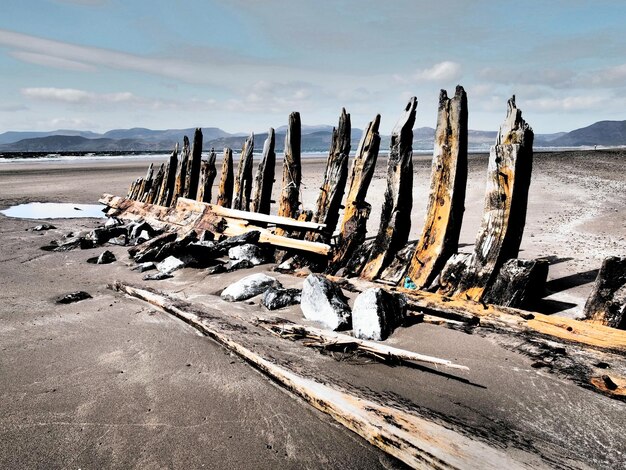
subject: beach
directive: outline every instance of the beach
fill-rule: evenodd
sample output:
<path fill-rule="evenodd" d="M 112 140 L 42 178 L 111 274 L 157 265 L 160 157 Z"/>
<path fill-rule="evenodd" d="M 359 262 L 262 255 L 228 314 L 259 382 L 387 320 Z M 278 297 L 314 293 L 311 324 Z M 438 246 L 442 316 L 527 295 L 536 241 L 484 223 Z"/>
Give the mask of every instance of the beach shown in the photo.
<path fill-rule="evenodd" d="M 402 468 L 401 464 L 274 384 L 238 358 L 178 320 L 106 288 L 116 280 L 141 284 L 141 274 L 131 271 L 125 247 L 111 247 L 118 260 L 110 265 L 87 265 L 86 259 L 103 250 L 76 250 L 60 253 L 42 251 L 40 247 L 71 232 L 91 229 L 104 222 L 100 219 L 26 220 L 0 216 L 0 276 L 2 280 L 0 326 L 0 468 L 203 467 L 218 468 Z M 461 380 L 427 370 L 371 364 L 354 365 L 317 354 L 307 358 L 328 373 L 327 379 L 370 391 L 377 396 L 401 396 L 418 404 L 423 415 L 503 449 L 532 466 L 568 462 L 575 468 L 615 466 L 624 456 L 626 423 L 622 402 L 594 393 L 547 371 L 531 368 L 532 360 L 489 339 L 431 325 L 416 325 L 398 330 L 386 343 L 453 360 L 471 367 Z M 520 258 L 548 258 L 550 265 L 547 291 L 538 308 L 545 313 L 579 318 L 603 258 L 626 254 L 626 150 L 535 153 L 526 224 Z M 28 202 L 62 202 L 94 205 L 103 193 L 125 195 L 132 180 L 145 174 L 149 159 L 122 161 L 10 163 L 0 164 L 0 209 Z M 459 251 L 470 252 L 482 217 L 488 155 L 469 155 L 468 189 Z M 209 305 L 220 301 L 213 295 L 244 273 L 238 272 L 210 277 L 198 270 L 186 269 L 156 286 Z M 419 237 L 430 185 L 430 156 L 415 156 L 411 240 Z M 325 163 L 323 158 L 303 159 L 302 200 L 306 209 L 314 208 Z M 373 209 L 368 236 L 375 235 L 386 182 L 386 160 L 381 157 L 367 199 Z M 68 305 L 54 304 L 57 296 L 82 289 L 94 298 Z M 26 230 L 44 221 L 57 228 L 39 233 Z M 258 303 L 232 306 L 236 311 L 262 311 Z M 282 170 L 278 159 L 274 193 L 277 200 Z M 283 314 L 294 321 L 302 315 L 295 306 Z M 285 275 L 280 279 L 287 287 L 303 281 Z"/>

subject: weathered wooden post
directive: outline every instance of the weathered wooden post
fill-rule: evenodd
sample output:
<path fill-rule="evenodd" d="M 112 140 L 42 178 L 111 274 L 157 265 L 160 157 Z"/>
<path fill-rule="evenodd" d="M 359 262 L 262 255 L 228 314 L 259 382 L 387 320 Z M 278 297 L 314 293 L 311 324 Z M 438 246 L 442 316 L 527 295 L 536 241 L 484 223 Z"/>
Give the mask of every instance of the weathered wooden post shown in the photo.
<path fill-rule="evenodd" d="M 332 258 L 327 271 L 331 273 L 335 273 L 344 266 L 354 253 L 365 241 L 367 221 L 371 211 L 371 205 L 364 201 L 375 170 L 380 144 L 379 126 L 381 117 L 377 115 L 373 121 L 369 123 L 362 136 L 352 165 L 349 191 L 346 200 L 344 212 L 339 235 Z"/>
<path fill-rule="evenodd" d="M 252 187 L 253 174 L 252 176 L 253 164 L 254 134 L 252 133 L 245 141 L 243 145 L 240 159 L 234 184 L 234 195 L 233 208 L 239 210 L 249 211 L 250 205 L 250 199 Z"/>
<path fill-rule="evenodd" d="M 619 329 L 626 330 L 626 257 L 609 257 L 604 260 L 596 278 L 592 291 L 585 305 L 584 310 L 585 319 L 591 322 L 600 324 Z"/>
<path fill-rule="evenodd" d="M 468 114 L 466 93 L 461 86 L 457 86 L 454 98 L 449 99 L 445 90 L 440 91 L 437 125 L 435 133 L 430 192 L 424 227 L 411 260 L 406 280 L 402 277 L 399 283 L 419 289 L 427 288 L 443 268 L 448 258 L 457 251 L 464 210 L 467 176 L 467 162 Z"/>
<path fill-rule="evenodd" d="M 190 161 L 189 161 L 187 166 L 185 186 L 184 193 L 184 197 L 191 199 L 196 199 L 198 187 L 202 157 L 201 156 L 202 152 L 203 138 L 201 128 L 196 128 L 194 134 L 193 144 Z"/>
<path fill-rule="evenodd" d="M 163 162 L 159 168 L 152 182 L 150 189 L 146 198 L 146 203 L 155 204 L 156 199 L 160 190 L 165 170 Z"/>
<path fill-rule="evenodd" d="M 262 158 L 258 167 L 255 179 L 255 188 L 252 203 L 252 211 L 266 214 L 270 214 L 271 196 L 275 176 L 275 164 L 276 160 L 275 147 L 275 130 L 271 127 L 268 132 L 268 136 L 264 143 Z"/>
<path fill-rule="evenodd" d="M 229 208 L 231 207 L 233 191 L 233 165 L 232 150 L 228 147 L 224 149 L 224 153 L 221 172 L 221 178 L 218 191 L 217 205 Z"/>
<path fill-rule="evenodd" d="M 350 116 L 343 107 L 337 127 L 333 129 L 332 138 L 323 181 L 317 201 L 315 213 L 313 217 L 313 222 L 324 223 L 326 227 L 323 233 L 311 232 L 306 238 L 311 241 L 329 242 L 337 225 L 341 203 L 345 189 L 347 179 L 349 154 L 351 145 L 351 127 Z"/>
<path fill-rule="evenodd" d="M 216 161 L 216 155 L 214 149 L 212 148 L 207 161 L 202 163 L 201 170 L 200 184 L 197 197 L 197 200 L 201 202 L 210 203 L 212 194 L 212 188 L 217 172 L 215 163 Z"/>
<path fill-rule="evenodd" d="M 166 169 L 161 188 L 157 204 L 163 206 L 169 206 L 170 204 L 175 190 L 176 174 L 178 163 L 178 144 L 177 142 L 175 148 L 170 157 Z"/>
<path fill-rule="evenodd" d="M 138 189 L 141 184 L 142 178 L 138 178 L 131 182 L 129 189 L 129 190 L 126 197 L 128 199 L 135 200 L 137 195 Z"/>
<path fill-rule="evenodd" d="M 142 181 L 138 194 L 137 199 L 140 202 L 145 202 L 147 194 L 150 189 L 152 183 L 153 173 L 153 162 L 149 166 L 146 176 Z"/>
<path fill-rule="evenodd" d="M 289 117 L 287 131 L 285 139 L 282 188 L 279 200 L 278 215 L 291 218 L 296 218 L 299 207 L 299 197 L 301 178 L 301 127 L 300 114 L 297 112 L 292 112 Z M 279 227 L 275 233 L 278 235 L 284 235 L 284 229 Z"/>
<path fill-rule="evenodd" d="M 412 154 L 413 126 L 415 122 L 417 102 L 416 98 L 412 97 L 405 108 L 404 114 L 397 123 L 392 132 L 389 158 L 387 172 L 387 187 L 382 208 L 379 230 L 371 251 L 370 257 L 361 274 L 363 278 L 373 280 L 377 278 L 385 267 L 392 261 L 395 253 L 407 243 L 411 224 L 413 173 Z"/>
<path fill-rule="evenodd" d="M 506 260 L 517 258 L 525 224 L 529 188 L 532 169 L 532 156 L 533 132 L 529 125 L 522 119 L 522 114 L 515 104 L 514 95 L 508 102 L 506 119 L 500 128 L 495 145 L 491 148 L 489 162 L 487 187 L 483 217 L 473 252 L 470 256 L 457 258 L 454 269 L 447 269 L 450 281 L 439 289 L 442 294 L 458 296 L 472 300 L 480 301 L 485 290 L 491 283 Z"/>
<path fill-rule="evenodd" d="M 187 136 L 184 136 L 183 143 L 183 147 L 178 167 L 177 172 L 175 183 L 175 187 L 172 199 L 170 204 L 175 204 L 176 198 L 184 196 L 185 189 L 187 170 L 190 155 L 189 140 Z"/>

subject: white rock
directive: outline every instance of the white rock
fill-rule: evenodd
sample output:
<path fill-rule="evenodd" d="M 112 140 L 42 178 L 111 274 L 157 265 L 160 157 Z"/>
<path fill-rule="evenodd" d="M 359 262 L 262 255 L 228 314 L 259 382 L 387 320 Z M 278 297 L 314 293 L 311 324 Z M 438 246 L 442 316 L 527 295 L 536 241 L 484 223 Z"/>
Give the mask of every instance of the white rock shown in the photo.
<path fill-rule="evenodd" d="M 184 267 L 185 266 L 185 262 L 173 256 L 169 256 L 161 262 L 157 264 L 157 268 L 161 273 L 170 274 L 175 271 Z"/>
<path fill-rule="evenodd" d="M 325 326 L 333 330 L 348 329 L 351 323 L 351 313 L 345 297 L 339 287 L 327 279 L 323 276 L 316 274 L 311 274 L 306 279 L 303 285 L 301 297 L 301 308 L 305 318 L 322 323 Z"/>
<path fill-rule="evenodd" d="M 256 273 L 243 278 L 227 287 L 221 294 L 221 298 L 228 301 L 239 301 L 246 300 L 262 293 L 272 286 L 277 287 L 282 287 L 276 279 L 263 273 Z"/>
<path fill-rule="evenodd" d="M 254 265 L 259 265 L 267 262 L 266 251 L 256 245 L 250 243 L 239 245 L 229 249 L 228 255 L 231 260 L 246 260 L 250 261 Z"/>
<path fill-rule="evenodd" d="M 406 298 L 401 294 L 396 294 L 388 292 L 381 288 L 370 288 L 358 295 L 355 300 L 352 311 L 352 324 L 354 336 L 361 339 L 374 340 L 385 340 L 404 319 L 406 314 Z"/>

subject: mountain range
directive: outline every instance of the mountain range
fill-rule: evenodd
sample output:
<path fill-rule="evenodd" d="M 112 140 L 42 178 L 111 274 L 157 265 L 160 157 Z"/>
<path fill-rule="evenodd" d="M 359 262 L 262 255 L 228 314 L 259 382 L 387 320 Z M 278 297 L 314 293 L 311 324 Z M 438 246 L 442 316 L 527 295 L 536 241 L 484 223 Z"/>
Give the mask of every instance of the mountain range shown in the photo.
<path fill-rule="evenodd" d="M 143 128 L 131 129 L 115 129 L 102 134 L 86 131 L 62 130 L 46 132 L 19 132 L 11 131 L 0 134 L 0 152 L 48 152 L 52 153 L 71 152 L 169 152 L 186 134 L 192 141 L 194 128 L 182 129 L 154 130 Z M 535 134 L 534 147 L 570 147 L 599 145 L 604 146 L 626 146 L 626 121 L 600 121 L 589 126 L 571 131 L 552 134 Z M 328 125 L 310 126 L 302 125 L 302 152 L 326 152 L 330 146 L 333 127 Z M 236 150 L 241 148 L 248 134 L 242 133 L 231 134 L 218 128 L 203 128 L 203 149 L 230 147 Z M 486 151 L 495 142 L 497 131 L 488 131 L 470 130 L 468 133 L 469 149 L 475 151 Z M 415 128 L 413 146 L 416 151 L 425 151 L 432 150 L 435 130 L 429 127 Z M 282 152 L 286 130 L 286 125 L 276 129 L 276 152 Z M 361 129 L 352 129 L 352 148 L 356 149 L 362 133 Z M 259 152 L 268 133 L 255 134 L 255 147 Z M 390 136 L 381 136 L 381 149 L 389 148 Z"/>

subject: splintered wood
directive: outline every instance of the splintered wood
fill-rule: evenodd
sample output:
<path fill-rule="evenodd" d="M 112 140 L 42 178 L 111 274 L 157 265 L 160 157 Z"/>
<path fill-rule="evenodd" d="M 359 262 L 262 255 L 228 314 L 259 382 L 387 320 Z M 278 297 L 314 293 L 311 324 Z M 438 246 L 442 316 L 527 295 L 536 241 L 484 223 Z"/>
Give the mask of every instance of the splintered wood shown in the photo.
<path fill-rule="evenodd" d="M 232 150 L 225 147 L 215 205 L 211 203 L 213 184 L 217 175 L 213 149 L 207 161 L 201 159 L 202 131 L 196 128 L 192 150 L 185 135 L 180 156 L 177 145 L 168 162 L 156 169 L 151 164 L 145 176 L 132 182 L 125 199 L 105 197 L 104 201 L 121 217 L 150 217 L 154 221 L 176 225 L 178 231 L 207 230 L 219 235 L 237 235 L 249 230 L 262 229 L 262 240 L 281 248 L 275 258 L 281 260 L 293 255 L 289 248 L 301 250 L 291 266 L 350 276 L 406 289 L 419 295 L 425 290 L 441 294 L 438 298 L 516 307 L 530 308 L 546 282 L 548 266 L 546 261 L 517 259 L 525 224 L 533 156 L 533 132 L 516 106 L 514 96 L 507 102 L 507 112 L 489 156 L 488 179 L 481 225 L 471 253 L 458 253 L 458 244 L 464 210 L 467 178 L 468 105 L 465 90 L 457 85 L 453 98 L 449 98 L 445 89 L 440 92 L 428 201 L 424 225 L 418 240 L 408 242 L 411 219 L 413 181 L 412 148 L 417 99 L 411 98 L 392 132 L 384 198 L 379 227 L 375 237 L 367 238 L 367 223 L 372 209 L 366 198 L 376 166 L 381 140 L 379 133 L 381 118 L 378 114 L 363 132 L 348 174 L 352 130 L 350 116 L 344 108 L 333 132 L 322 182 L 314 210 L 303 207 L 301 199 L 301 125 L 299 112 L 290 113 L 286 130 L 282 177 L 276 206 L 277 216 L 270 216 L 276 160 L 274 130 L 270 127 L 253 183 L 254 134 L 245 140 L 235 178 Z M 585 308 L 587 321 L 626 330 L 626 301 L 623 260 L 608 258 L 603 266 Z M 549 328 L 548 334 L 561 334 Z M 346 184 L 348 190 L 342 207 Z M 188 199 L 198 199 L 194 206 Z"/>

